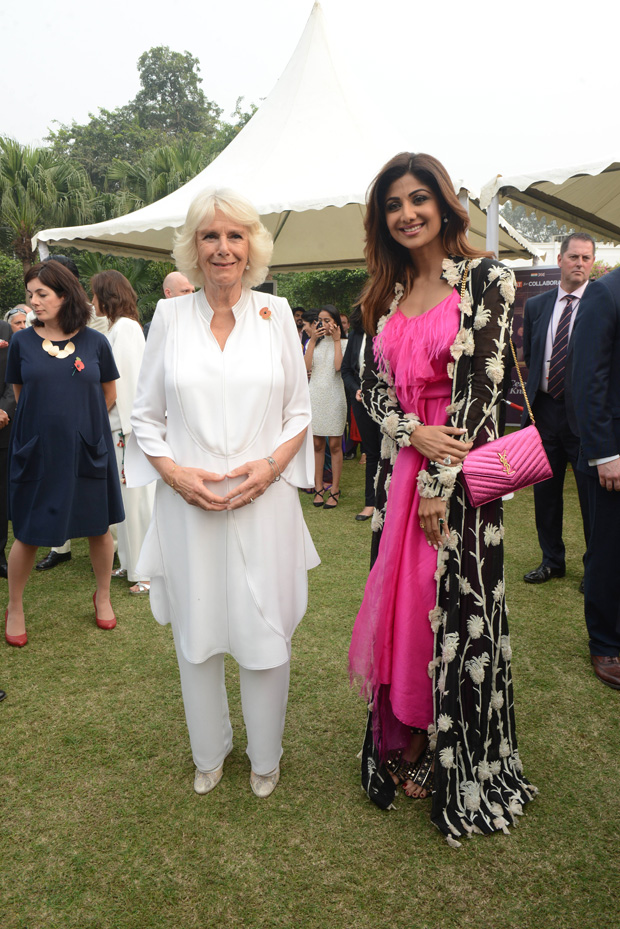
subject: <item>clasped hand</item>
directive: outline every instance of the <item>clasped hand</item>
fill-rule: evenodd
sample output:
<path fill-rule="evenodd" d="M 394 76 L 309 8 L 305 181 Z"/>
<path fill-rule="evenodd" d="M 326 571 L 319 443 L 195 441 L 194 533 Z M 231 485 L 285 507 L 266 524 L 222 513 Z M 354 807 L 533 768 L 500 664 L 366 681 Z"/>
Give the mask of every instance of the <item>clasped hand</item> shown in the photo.
<path fill-rule="evenodd" d="M 192 467 L 177 467 L 171 474 L 171 485 L 183 498 L 187 503 L 208 510 L 222 511 L 236 509 L 251 503 L 262 494 L 273 481 L 273 471 L 266 459 L 249 462 L 226 474 L 219 474 Z M 247 478 L 224 496 L 219 496 L 207 487 L 206 482 L 220 482 L 227 478 L 232 479 L 243 476 Z"/>
<path fill-rule="evenodd" d="M 418 451 L 431 461 L 442 463 L 449 458 L 451 465 L 461 464 L 474 442 L 464 442 L 455 437 L 465 434 L 466 430 L 447 426 L 417 426 L 411 435 L 410 442 Z M 446 504 L 441 496 L 429 498 L 421 498 L 418 510 L 419 522 L 429 544 L 438 549 L 451 534 L 446 519 Z"/>
<path fill-rule="evenodd" d="M 434 462 L 442 463 L 449 457 L 451 466 L 462 463 L 468 451 L 472 448 L 473 442 L 465 442 L 453 437 L 465 434 L 465 429 L 446 426 L 436 426 L 418 425 L 412 433 L 410 439 L 410 444 L 416 448 L 423 456 Z"/>

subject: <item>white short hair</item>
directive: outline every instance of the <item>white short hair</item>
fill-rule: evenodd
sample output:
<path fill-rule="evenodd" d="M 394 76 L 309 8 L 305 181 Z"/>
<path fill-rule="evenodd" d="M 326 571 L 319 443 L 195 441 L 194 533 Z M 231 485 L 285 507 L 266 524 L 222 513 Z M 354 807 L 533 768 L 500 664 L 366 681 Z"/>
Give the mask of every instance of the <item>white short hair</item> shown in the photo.
<path fill-rule="evenodd" d="M 248 232 L 249 247 L 248 270 L 244 271 L 241 282 L 248 287 L 256 286 L 263 283 L 267 276 L 273 249 L 272 237 L 260 220 L 259 214 L 249 201 L 230 189 L 213 189 L 202 192 L 191 203 L 183 226 L 175 235 L 173 254 L 177 268 L 198 288 L 204 285 L 204 277 L 198 266 L 196 240 L 196 232 L 200 226 L 212 220 L 218 209 L 229 219 L 244 226 Z"/>

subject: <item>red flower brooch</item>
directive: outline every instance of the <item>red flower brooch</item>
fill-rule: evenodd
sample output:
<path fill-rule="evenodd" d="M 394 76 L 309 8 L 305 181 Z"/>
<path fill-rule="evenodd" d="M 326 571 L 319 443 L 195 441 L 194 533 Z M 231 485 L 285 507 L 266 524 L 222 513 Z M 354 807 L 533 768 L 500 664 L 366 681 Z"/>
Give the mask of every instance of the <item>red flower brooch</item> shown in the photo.
<path fill-rule="evenodd" d="M 263 319 L 269 320 L 271 316 L 271 312 L 269 308 L 268 307 L 264 307 L 260 309 L 259 314 Z"/>
<path fill-rule="evenodd" d="M 74 371 L 72 372 L 72 376 L 74 375 L 76 371 L 80 372 L 86 367 L 78 355 L 74 363 Z"/>

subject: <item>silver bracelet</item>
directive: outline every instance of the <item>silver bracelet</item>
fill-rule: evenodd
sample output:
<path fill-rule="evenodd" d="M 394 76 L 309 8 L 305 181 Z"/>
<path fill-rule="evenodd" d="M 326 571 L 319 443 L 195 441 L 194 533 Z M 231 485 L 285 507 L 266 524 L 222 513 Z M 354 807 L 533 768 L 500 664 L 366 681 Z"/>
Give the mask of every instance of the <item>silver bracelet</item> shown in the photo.
<path fill-rule="evenodd" d="M 273 482 L 279 481 L 281 477 L 281 473 L 278 465 L 274 458 L 270 456 L 266 456 L 264 460 L 268 461 L 272 469 L 274 474 L 274 478 Z"/>

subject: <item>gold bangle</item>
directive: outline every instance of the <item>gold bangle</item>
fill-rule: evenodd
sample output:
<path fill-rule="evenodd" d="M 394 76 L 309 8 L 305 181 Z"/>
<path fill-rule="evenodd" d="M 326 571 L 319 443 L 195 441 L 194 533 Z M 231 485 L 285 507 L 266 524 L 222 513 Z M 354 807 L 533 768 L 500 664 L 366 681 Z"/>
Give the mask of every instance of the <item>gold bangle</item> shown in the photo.
<path fill-rule="evenodd" d="M 174 485 L 174 478 L 171 476 L 173 475 L 175 470 L 178 468 L 178 464 L 175 464 L 168 476 L 169 478 L 168 482 L 170 487 L 172 488 L 175 493 L 178 493 Z"/>

